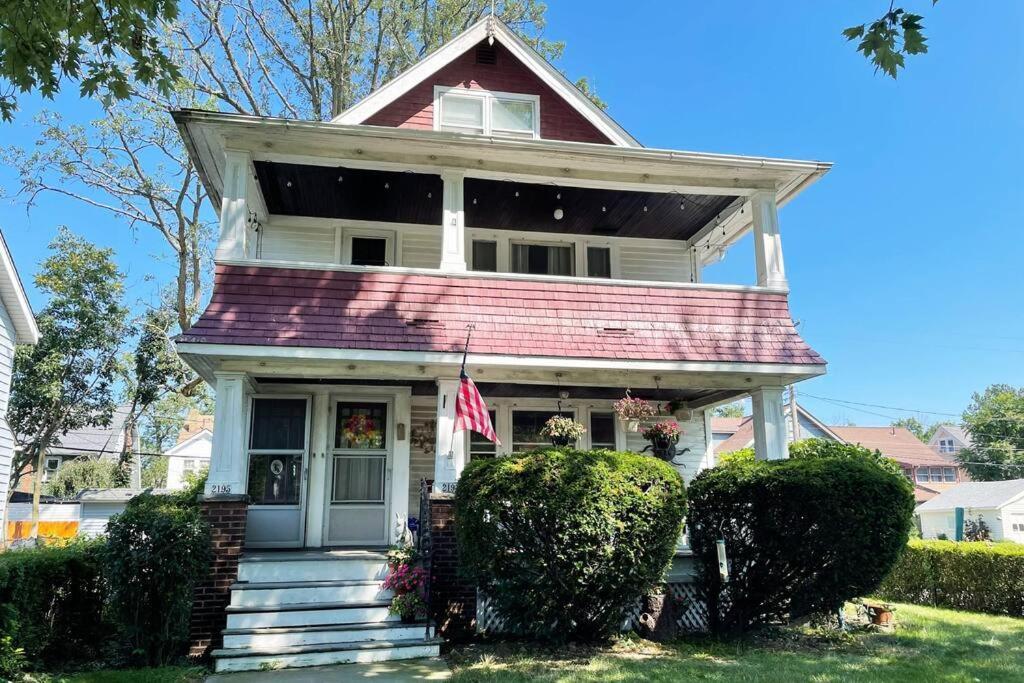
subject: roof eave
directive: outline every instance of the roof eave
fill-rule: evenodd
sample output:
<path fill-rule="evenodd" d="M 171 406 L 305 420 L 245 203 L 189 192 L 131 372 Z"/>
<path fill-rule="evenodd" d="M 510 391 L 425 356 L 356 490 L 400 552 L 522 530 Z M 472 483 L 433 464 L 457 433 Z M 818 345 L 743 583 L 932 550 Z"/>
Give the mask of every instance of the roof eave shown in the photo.
<path fill-rule="evenodd" d="M 40 333 L 30 303 L 5 239 L 0 232 L 0 276 L 9 296 L 4 298 L 4 304 L 7 309 L 15 328 L 16 342 L 20 344 L 35 344 L 39 341 Z M 7 301 L 8 297 L 14 301 Z"/>

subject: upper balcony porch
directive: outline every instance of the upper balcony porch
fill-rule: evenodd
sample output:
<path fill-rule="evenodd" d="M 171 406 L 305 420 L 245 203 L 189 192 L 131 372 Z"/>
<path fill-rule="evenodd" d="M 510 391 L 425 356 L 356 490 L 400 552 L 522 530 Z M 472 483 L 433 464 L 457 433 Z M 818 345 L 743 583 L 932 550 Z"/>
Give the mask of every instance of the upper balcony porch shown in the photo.
<path fill-rule="evenodd" d="M 221 264 L 347 269 L 382 268 L 417 273 L 499 273 L 543 281 L 644 282 L 700 286 L 704 266 L 720 259 L 732 244 L 749 232 L 754 234 L 757 291 L 787 292 L 777 209 L 826 172 L 830 165 L 822 163 L 693 153 L 545 140 L 522 140 L 443 132 L 276 120 L 183 110 L 174 115 L 222 220 L 215 260 Z"/>

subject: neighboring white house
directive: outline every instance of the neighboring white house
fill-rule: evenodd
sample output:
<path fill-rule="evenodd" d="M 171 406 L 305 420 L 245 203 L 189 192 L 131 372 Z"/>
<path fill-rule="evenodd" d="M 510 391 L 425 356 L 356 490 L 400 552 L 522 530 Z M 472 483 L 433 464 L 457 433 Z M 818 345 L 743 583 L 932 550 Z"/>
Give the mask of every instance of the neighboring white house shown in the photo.
<path fill-rule="evenodd" d="M 941 535 L 953 540 L 957 539 L 958 516 L 962 521 L 983 519 L 991 531 L 992 540 L 1008 540 L 1024 543 L 1024 479 L 986 482 L 966 482 L 947 490 L 918 506 L 917 513 L 920 518 L 922 537 L 926 539 L 935 539 Z M 958 515 L 957 509 L 962 509 L 962 514 Z"/>
<path fill-rule="evenodd" d="M 208 468 L 212 449 L 213 433 L 208 429 L 203 429 L 175 445 L 165 453 L 168 459 L 167 480 L 166 487 L 171 490 L 178 490 L 185 487 L 187 474 L 194 474 Z"/>
<path fill-rule="evenodd" d="M 16 344 L 35 344 L 39 338 L 39 332 L 24 289 L 5 241 L 0 233 L 0 520 L 6 519 L 5 513 L 14 447 L 14 438 L 6 418 L 13 369 L 14 349 Z M 4 540 L 6 533 L 6 522 L 0 524 L 0 546 Z"/>
<path fill-rule="evenodd" d="M 970 437 L 962 427 L 954 425 L 940 425 L 935 432 L 929 441 L 927 445 L 938 453 L 945 454 L 954 454 L 972 445 L 972 441 Z"/>

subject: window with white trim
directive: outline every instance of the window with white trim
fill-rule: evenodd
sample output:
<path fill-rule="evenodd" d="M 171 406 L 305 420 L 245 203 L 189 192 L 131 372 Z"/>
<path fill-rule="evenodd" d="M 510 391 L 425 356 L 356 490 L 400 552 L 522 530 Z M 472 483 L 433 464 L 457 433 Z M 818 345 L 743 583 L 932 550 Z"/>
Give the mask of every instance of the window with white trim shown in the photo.
<path fill-rule="evenodd" d="M 591 448 L 598 449 L 616 450 L 615 427 L 616 418 L 613 412 L 594 411 L 590 412 L 588 429 Z"/>
<path fill-rule="evenodd" d="M 571 276 L 575 274 L 574 244 L 521 242 L 513 242 L 510 246 L 510 272 L 537 275 L 552 275 Z"/>
<path fill-rule="evenodd" d="M 42 479 L 44 482 L 49 481 L 50 476 L 56 473 L 63 463 L 63 458 L 58 456 L 47 456 L 44 462 L 44 467 Z"/>
<path fill-rule="evenodd" d="M 587 277 L 612 278 L 611 261 L 611 251 L 610 247 L 587 246 L 586 252 L 587 264 Z"/>
<path fill-rule="evenodd" d="M 475 271 L 490 272 L 498 272 L 497 253 L 497 242 L 492 240 L 481 240 L 473 239 L 471 246 L 471 269 Z"/>
<path fill-rule="evenodd" d="M 394 254 L 395 232 L 386 230 L 360 229 L 346 229 L 343 233 L 343 247 L 341 257 L 342 263 L 349 265 L 372 266 L 391 266 L 397 264 Z"/>
<path fill-rule="evenodd" d="M 494 443 L 475 431 L 469 430 L 469 452 L 470 460 L 495 457 L 497 453 L 497 447 Z M 497 412 L 493 409 L 488 411 L 492 426 L 497 429 Z"/>
<path fill-rule="evenodd" d="M 539 97 L 535 95 L 493 92 L 475 89 L 457 88 L 445 88 L 438 86 L 435 90 L 435 130 L 525 138 L 539 138 Z"/>
<path fill-rule="evenodd" d="M 525 451 L 550 446 L 551 442 L 548 438 L 541 435 L 540 431 L 549 418 L 555 415 L 561 415 L 575 419 L 576 415 L 574 410 L 564 410 L 560 412 L 556 410 L 526 410 L 514 409 L 512 413 L 512 452 Z"/>

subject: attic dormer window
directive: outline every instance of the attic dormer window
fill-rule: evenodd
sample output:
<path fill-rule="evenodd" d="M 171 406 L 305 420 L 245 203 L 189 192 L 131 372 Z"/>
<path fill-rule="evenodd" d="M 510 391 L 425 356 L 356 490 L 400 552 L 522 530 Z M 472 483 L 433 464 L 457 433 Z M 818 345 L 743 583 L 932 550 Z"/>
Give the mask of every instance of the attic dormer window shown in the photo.
<path fill-rule="evenodd" d="M 437 87 L 435 93 L 434 126 L 436 130 L 502 136 L 529 138 L 539 138 L 539 98 L 533 95 L 493 92 L 473 89 Z"/>

